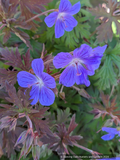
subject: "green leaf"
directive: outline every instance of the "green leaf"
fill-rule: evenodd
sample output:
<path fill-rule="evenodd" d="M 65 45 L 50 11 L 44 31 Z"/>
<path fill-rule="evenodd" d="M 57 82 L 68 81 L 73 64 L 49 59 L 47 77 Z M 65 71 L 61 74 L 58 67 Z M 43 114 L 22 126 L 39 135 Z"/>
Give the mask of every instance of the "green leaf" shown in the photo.
<path fill-rule="evenodd" d="M 80 1 L 82 8 L 84 6 L 88 7 L 92 7 L 91 1 L 89 0 L 82 0 Z"/>
<path fill-rule="evenodd" d="M 69 108 L 65 108 L 67 109 L 63 111 L 59 109 L 57 109 L 57 124 L 61 124 L 64 123 L 69 120 L 69 116 L 72 115 L 70 113 L 70 109 Z"/>
<path fill-rule="evenodd" d="M 101 90 L 105 90 L 106 88 L 110 88 L 111 85 L 117 85 L 117 79 L 120 74 L 120 55 L 119 57 L 120 53 L 120 45 L 118 44 L 117 44 L 114 49 L 111 49 L 109 46 L 108 51 L 104 52 L 106 53 L 105 58 L 104 64 L 100 69 L 92 78 L 93 80 L 97 80 L 97 81 L 94 85 L 98 87 Z"/>

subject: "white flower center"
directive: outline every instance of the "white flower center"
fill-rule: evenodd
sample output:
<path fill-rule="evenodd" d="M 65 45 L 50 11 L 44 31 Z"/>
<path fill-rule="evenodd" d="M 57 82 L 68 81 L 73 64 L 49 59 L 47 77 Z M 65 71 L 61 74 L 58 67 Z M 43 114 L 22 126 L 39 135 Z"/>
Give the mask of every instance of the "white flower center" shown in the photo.
<path fill-rule="evenodd" d="M 77 65 L 79 65 L 84 62 L 78 58 L 74 58 L 70 63 L 70 65 L 73 65 L 71 66 L 77 67 Z"/>
<path fill-rule="evenodd" d="M 44 83 L 42 79 L 37 77 L 38 79 L 37 85 L 41 88 L 43 85 L 44 87 Z"/>
<path fill-rule="evenodd" d="M 66 13 L 62 12 L 58 14 L 57 19 L 65 20 L 64 19 L 64 15 L 65 17 Z"/>
<path fill-rule="evenodd" d="M 83 61 L 82 60 L 78 58 L 74 58 L 69 64 L 71 66 L 75 67 L 77 71 L 76 75 L 79 76 L 83 73 L 80 71 L 79 72 L 78 65 L 84 64 L 83 63 Z"/>

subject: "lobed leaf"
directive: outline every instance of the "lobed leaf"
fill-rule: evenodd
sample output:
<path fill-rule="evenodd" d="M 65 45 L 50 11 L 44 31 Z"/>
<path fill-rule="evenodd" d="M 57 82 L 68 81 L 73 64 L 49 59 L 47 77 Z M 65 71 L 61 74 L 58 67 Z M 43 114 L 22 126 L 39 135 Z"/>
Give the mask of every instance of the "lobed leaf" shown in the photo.
<path fill-rule="evenodd" d="M 7 47 L 6 49 L 1 49 L 2 60 L 9 61 L 4 64 L 9 65 L 11 65 L 9 66 L 20 68 L 22 70 L 29 71 L 29 70 L 31 66 L 31 65 L 30 50 L 27 51 L 25 55 L 23 55 L 24 64 L 22 61 L 21 55 L 20 54 L 18 50 L 18 48 L 16 48 L 15 55 L 12 49 L 10 52 Z"/>
<path fill-rule="evenodd" d="M 15 6 L 19 4 L 20 6 L 21 12 L 21 16 L 25 18 L 25 21 L 29 19 L 35 15 L 34 13 L 40 13 L 42 9 L 44 9 L 43 5 L 44 5 L 50 2 L 52 0 L 33 0 L 35 1 L 31 0 L 27 1 L 23 0 L 10 0 L 11 3 L 15 5 L 13 6 Z M 32 26 L 32 29 L 36 29 L 36 28 L 38 25 L 32 21 L 31 21 L 27 23 L 29 24 L 28 25 Z M 34 20 L 41 21 L 39 20 L 41 19 L 37 18 Z"/>
<path fill-rule="evenodd" d="M 111 41 L 113 37 L 112 23 L 114 22 L 116 26 L 117 34 L 119 34 L 120 36 L 120 24 L 118 20 L 120 19 L 120 16 L 115 13 L 117 12 L 115 12 L 118 7 L 119 9 L 120 3 L 112 0 L 107 0 L 107 5 L 104 3 L 103 5 L 99 5 L 99 7 L 94 8 L 90 8 L 89 10 L 92 14 L 93 15 L 94 15 L 97 20 L 98 17 L 101 21 L 101 25 L 96 28 L 98 36 L 97 34 L 97 41 L 100 42 L 104 42 L 102 41 L 108 42 L 108 40 Z"/>
<path fill-rule="evenodd" d="M 116 87 L 117 83 L 117 78 L 120 74 L 120 58 L 119 54 L 120 50 L 120 45 L 118 44 L 114 47 L 114 50 L 113 48 L 112 50 L 110 46 L 107 51 L 105 53 L 105 60 L 103 65 L 99 70 L 92 78 L 93 80 L 97 80 L 94 85 L 98 87 L 101 90 L 105 90 L 106 88 L 110 88 L 111 85 L 115 85 Z"/>

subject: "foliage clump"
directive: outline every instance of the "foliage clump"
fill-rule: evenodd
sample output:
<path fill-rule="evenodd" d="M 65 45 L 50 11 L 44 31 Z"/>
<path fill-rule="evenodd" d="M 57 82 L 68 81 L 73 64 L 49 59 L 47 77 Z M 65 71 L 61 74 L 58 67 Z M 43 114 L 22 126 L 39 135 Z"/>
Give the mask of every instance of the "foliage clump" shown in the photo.
<path fill-rule="evenodd" d="M 119 157 L 120 154 L 119 149 L 120 123 L 120 103 L 119 99 L 120 89 L 119 85 L 120 81 L 120 4 L 119 0 L 57 0 L 31 0 L 27 1 L 23 0 L 0 0 L 0 91 L 0 159 L 6 159 L 15 160 L 13 159 L 25 160 L 32 159 L 36 160 L 59 159 L 63 160 L 68 156 L 75 157 L 79 160 L 81 155 L 91 156 L 95 159 L 102 158 L 106 155 L 110 157 Z M 103 131 L 107 132 L 105 135 Z"/>

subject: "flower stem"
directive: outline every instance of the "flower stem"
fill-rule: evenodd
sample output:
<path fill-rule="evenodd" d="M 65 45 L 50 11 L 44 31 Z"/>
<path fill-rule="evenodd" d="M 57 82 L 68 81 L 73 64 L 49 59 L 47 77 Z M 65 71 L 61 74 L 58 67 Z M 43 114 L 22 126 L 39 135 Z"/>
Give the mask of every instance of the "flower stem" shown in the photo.
<path fill-rule="evenodd" d="M 109 97 L 109 101 L 114 91 L 115 87 L 113 84 L 112 89 Z"/>
<path fill-rule="evenodd" d="M 97 152 L 89 149 L 85 147 L 78 144 L 74 143 L 75 146 L 84 150 L 92 154 L 94 158 L 95 157 L 97 156 L 98 158 L 100 153 Z"/>
<path fill-rule="evenodd" d="M 62 85 L 60 92 L 60 93 L 64 91 L 63 90 L 64 86 Z"/>
<path fill-rule="evenodd" d="M 37 18 L 42 15 L 46 15 L 45 14 L 50 12 L 55 11 L 55 9 L 51 9 L 51 10 L 46 11 L 36 15 L 33 17 L 27 20 L 26 23 L 27 23 Z"/>
<path fill-rule="evenodd" d="M 82 90 L 77 87 L 76 86 L 72 86 L 72 89 L 73 87 L 76 91 L 80 92 L 78 91 Z"/>
<path fill-rule="evenodd" d="M 29 127 L 32 128 L 32 122 L 29 117 L 30 116 L 26 116 L 27 120 L 29 124 Z"/>
<path fill-rule="evenodd" d="M 44 57 L 45 45 L 43 42 L 43 48 L 41 54 L 41 59 L 45 58 Z"/>
<path fill-rule="evenodd" d="M 48 64 L 54 60 L 52 59 L 49 60 L 45 62 L 44 61 L 44 65 Z"/>
<path fill-rule="evenodd" d="M 88 151 L 86 152 L 92 153 L 93 151 L 85 147 L 78 144 L 74 143 L 75 146 L 82 149 Z"/>

